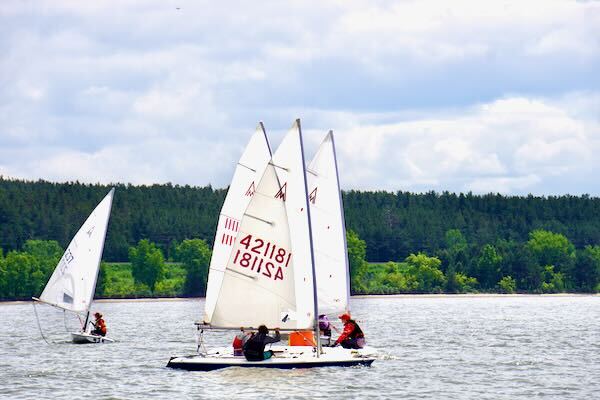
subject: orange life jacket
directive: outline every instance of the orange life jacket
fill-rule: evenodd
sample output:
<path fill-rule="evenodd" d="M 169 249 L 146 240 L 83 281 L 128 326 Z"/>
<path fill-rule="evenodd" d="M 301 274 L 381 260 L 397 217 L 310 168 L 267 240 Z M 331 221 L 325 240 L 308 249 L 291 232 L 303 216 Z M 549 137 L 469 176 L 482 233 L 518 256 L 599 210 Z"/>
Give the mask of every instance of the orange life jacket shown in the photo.
<path fill-rule="evenodd" d="M 97 329 L 105 335 L 107 332 L 105 321 L 101 318 L 97 320 L 95 325 Z"/>

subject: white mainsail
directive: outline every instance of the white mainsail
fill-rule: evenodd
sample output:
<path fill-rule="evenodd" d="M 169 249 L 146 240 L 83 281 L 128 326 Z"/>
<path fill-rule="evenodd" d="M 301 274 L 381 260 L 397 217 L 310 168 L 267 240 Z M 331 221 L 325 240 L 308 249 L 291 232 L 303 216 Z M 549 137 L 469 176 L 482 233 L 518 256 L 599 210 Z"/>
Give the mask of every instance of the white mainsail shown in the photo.
<path fill-rule="evenodd" d="M 73 238 L 63 255 L 39 298 L 43 302 L 74 312 L 84 312 L 89 310 L 94 295 L 97 277 L 100 263 L 115 189 L 113 188 L 98 205 L 93 211 Z"/>
<path fill-rule="evenodd" d="M 303 156 L 299 120 L 288 133 L 268 164 L 252 198 L 241 220 L 238 237 L 234 244 L 222 281 L 211 322 L 211 326 L 233 328 L 242 327 L 256 327 L 263 324 L 284 329 L 312 329 L 315 320 L 310 235 Z"/>
<path fill-rule="evenodd" d="M 225 269 L 238 234 L 243 214 L 256 191 L 256 188 L 265 168 L 271 157 L 271 152 L 263 124 L 259 123 L 255 132 L 248 143 L 237 165 L 219 217 L 212 253 L 208 277 L 207 290 L 205 302 L 205 311 L 204 322 L 210 323 L 214 312 Z"/>
<path fill-rule="evenodd" d="M 330 131 L 321 144 L 307 169 L 308 187 L 314 245 L 318 301 L 318 309 L 320 314 L 340 313 L 348 310 L 349 304 L 349 287 L 346 233 L 335 151 L 335 147 L 332 130 Z"/>

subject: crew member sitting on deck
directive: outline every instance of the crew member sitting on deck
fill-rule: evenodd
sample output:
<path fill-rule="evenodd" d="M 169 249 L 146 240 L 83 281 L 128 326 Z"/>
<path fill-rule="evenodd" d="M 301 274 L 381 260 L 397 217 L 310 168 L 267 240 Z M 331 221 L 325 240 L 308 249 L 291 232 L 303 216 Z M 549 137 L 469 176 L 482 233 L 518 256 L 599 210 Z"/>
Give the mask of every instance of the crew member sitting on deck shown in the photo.
<path fill-rule="evenodd" d="M 105 322 L 102 317 L 102 313 L 97 312 L 94 314 L 95 320 L 96 321 L 92 323 L 95 329 L 91 331 L 91 334 L 101 336 L 105 336 L 107 332 L 107 330 Z"/>
<path fill-rule="evenodd" d="M 249 332 L 245 332 L 243 326 L 235 337 L 232 344 L 234 351 L 234 356 L 242 356 L 243 354 L 243 347 L 246 342 L 252 335 L 253 334 Z"/>
<path fill-rule="evenodd" d="M 278 328 L 275 329 L 275 337 L 268 336 L 269 330 L 265 325 L 260 325 L 257 333 L 247 340 L 243 347 L 243 351 L 244 355 L 248 361 L 259 361 L 266 360 L 272 357 L 274 351 L 264 351 L 266 344 L 273 343 L 280 341 L 281 336 Z"/>
<path fill-rule="evenodd" d="M 361 329 L 357 323 L 352 319 L 348 313 L 341 314 L 339 317 L 344 324 L 344 329 L 342 333 L 336 341 L 334 347 L 340 344 L 343 348 L 352 349 L 357 349 L 365 347 L 365 340 L 364 335 Z"/>

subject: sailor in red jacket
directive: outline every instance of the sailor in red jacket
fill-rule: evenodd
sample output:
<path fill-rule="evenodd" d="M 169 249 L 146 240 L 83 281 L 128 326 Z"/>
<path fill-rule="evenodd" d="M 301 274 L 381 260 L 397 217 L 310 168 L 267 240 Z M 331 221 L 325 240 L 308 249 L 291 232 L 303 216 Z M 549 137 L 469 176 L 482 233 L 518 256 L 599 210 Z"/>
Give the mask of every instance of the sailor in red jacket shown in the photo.
<path fill-rule="evenodd" d="M 341 315 L 340 314 L 339 319 L 341 319 L 344 324 L 344 328 L 342 333 L 336 341 L 333 347 L 340 345 L 345 348 L 352 349 L 357 349 L 365 347 L 365 340 L 364 335 L 361 329 L 357 323 L 352 319 L 348 313 L 345 313 Z"/>

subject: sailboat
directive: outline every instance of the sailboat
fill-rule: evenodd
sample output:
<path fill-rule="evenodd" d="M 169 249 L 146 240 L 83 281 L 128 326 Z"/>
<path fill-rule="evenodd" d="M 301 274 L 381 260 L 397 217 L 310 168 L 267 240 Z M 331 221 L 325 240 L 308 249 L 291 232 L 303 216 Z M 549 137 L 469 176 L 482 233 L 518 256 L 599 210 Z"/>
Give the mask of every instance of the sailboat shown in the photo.
<path fill-rule="evenodd" d="M 50 305 L 66 312 L 71 312 L 84 317 L 80 331 L 71 333 L 72 341 L 76 343 L 93 343 L 114 342 L 111 338 L 91 334 L 90 310 L 93 300 L 100 263 L 104 245 L 115 189 L 113 187 L 110 191 L 92 212 L 70 242 L 39 298 L 33 297 L 34 301 Z"/>
<path fill-rule="evenodd" d="M 317 280 L 307 181 L 300 122 L 297 120 L 265 167 L 239 223 L 239 229 L 224 268 L 220 269 L 220 288 L 210 294 L 216 297 L 211 299 L 207 291 L 206 310 L 204 320 L 197 324 L 202 333 L 208 329 L 237 330 L 241 327 L 255 329 L 262 324 L 288 332 L 310 333 L 317 341 L 305 346 L 270 346 L 275 354 L 274 358 L 258 362 L 248 361 L 242 356 L 234 356 L 231 347 L 214 349 L 189 356 L 172 357 L 166 366 L 179 369 L 207 371 L 229 367 L 303 368 L 325 366 L 339 366 L 370 365 L 375 359 L 364 351 L 321 347 L 319 341 Z"/>

